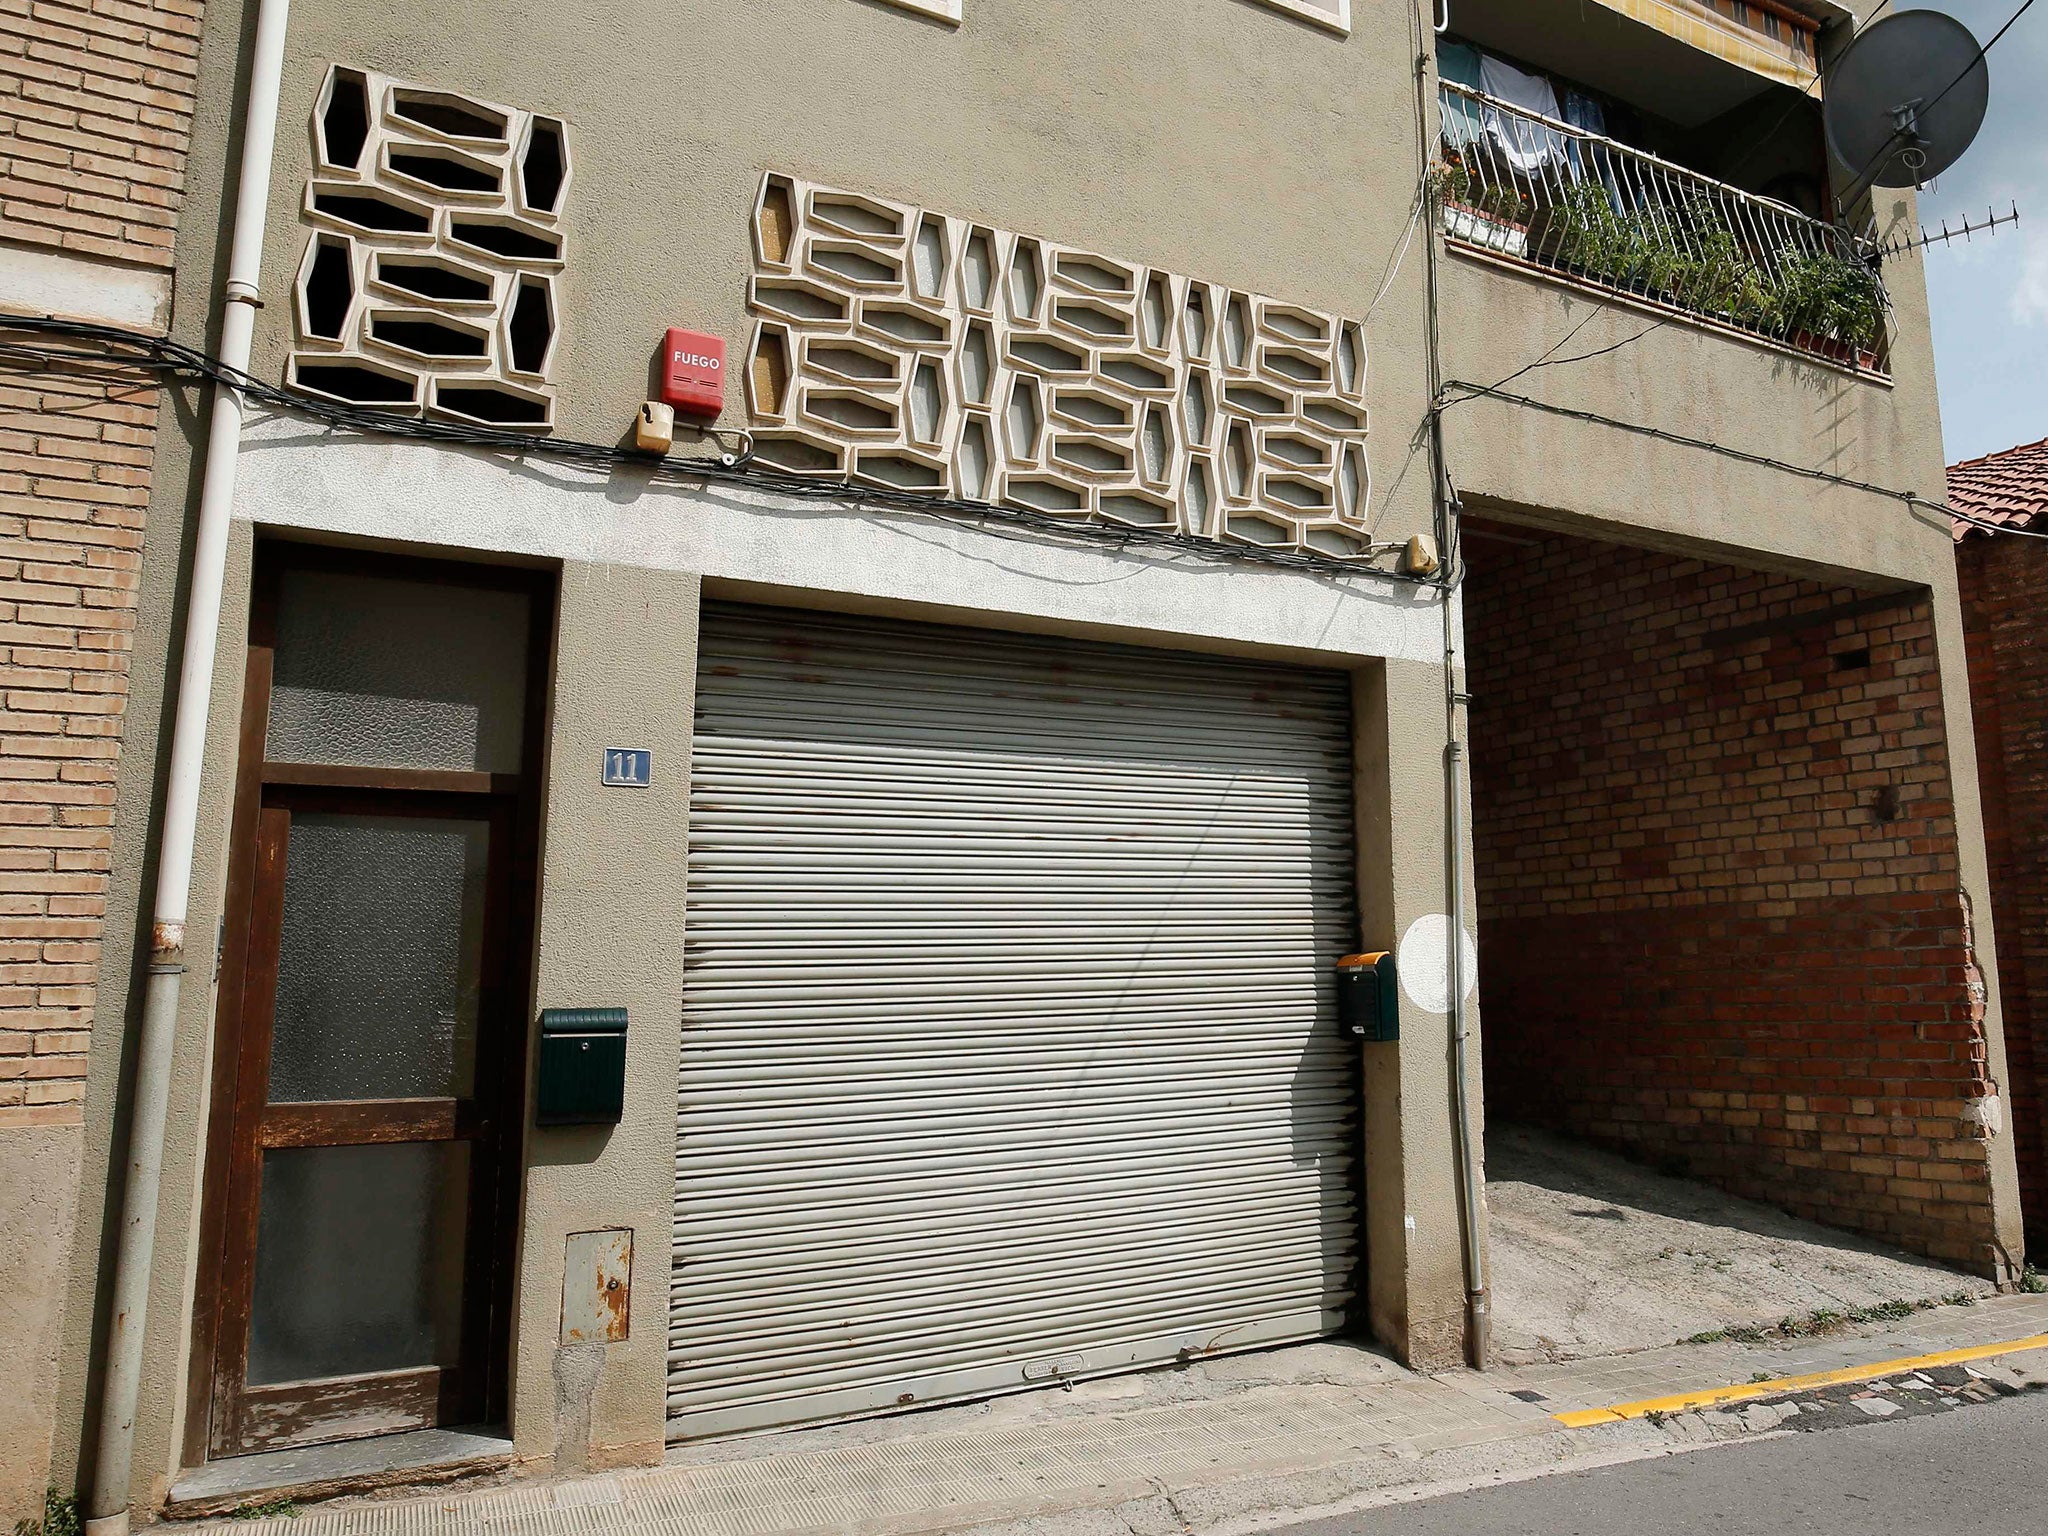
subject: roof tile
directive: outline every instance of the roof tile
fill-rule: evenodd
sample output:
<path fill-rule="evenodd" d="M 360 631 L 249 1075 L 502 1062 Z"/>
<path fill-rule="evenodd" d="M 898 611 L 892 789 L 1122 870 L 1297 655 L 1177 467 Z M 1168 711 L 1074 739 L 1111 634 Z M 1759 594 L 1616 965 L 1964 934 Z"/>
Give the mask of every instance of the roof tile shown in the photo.
<path fill-rule="evenodd" d="M 2048 512 L 2048 438 L 1949 466 L 1947 475 L 1948 505 L 1983 523 L 2027 528 Z M 1957 519 L 1953 526 L 1958 541 L 1972 531 L 1973 524 Z"/>

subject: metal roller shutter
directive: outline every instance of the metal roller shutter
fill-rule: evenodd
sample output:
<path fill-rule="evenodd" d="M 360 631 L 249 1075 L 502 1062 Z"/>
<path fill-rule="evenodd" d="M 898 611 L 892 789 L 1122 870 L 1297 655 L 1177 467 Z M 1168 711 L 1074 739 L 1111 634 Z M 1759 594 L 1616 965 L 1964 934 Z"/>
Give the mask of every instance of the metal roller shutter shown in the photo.
<path fill-rule="evenodd" d="M 1341 675 L 1118 647 L 737 606 L 704 610 L 694 748 L 668 1404 L 675 1439 L 918 1403 L 1326 1333 L 1340 1325 L 1355 1279 L 1356 1067 L 1333 1022 L 1329 967 L 1354 941 L 1348 679 Z"/>

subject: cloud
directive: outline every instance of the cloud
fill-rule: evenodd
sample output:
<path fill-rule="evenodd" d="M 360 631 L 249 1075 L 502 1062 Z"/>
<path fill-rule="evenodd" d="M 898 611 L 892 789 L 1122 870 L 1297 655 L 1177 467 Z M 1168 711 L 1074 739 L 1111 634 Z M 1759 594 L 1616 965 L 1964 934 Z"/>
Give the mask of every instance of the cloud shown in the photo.
<path fill-rule="evenodd" d="M 2014 322 L 2018 324 L 2048 326 L 2048 240 L 2027 234 L 2025 251 L 2009 302 L 2009 311 Z"/>

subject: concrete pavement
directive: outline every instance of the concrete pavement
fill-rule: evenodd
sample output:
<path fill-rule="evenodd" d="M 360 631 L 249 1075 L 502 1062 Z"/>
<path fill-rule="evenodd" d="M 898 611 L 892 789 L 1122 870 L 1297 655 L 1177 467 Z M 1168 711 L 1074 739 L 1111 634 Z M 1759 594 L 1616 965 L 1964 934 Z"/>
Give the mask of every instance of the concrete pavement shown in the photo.
<path fill-rule="evenodd" d="M 1243 1529 L 1278 1518 L 1477 1479 L 1518 1477 L 1777 1430 L 1767 1403 L 1685 1413 L 1684 1394 L 1751 1388 L 1755 1381 L 1826 1372 L 1850 1374 L 1905 1357 L 1995 1349 L 2030 1339 L 2030 1353 L 1983 1355 L 1969 1370 L 2016 1387 L 2048 1377 L 2048 1297 L 2016 1296 L 1914 1313 L 1906 1319 L 1809 1338 L 1678 1346 L 1607 1359 L 1425 1377 L 1360 1347 L 1333 1342 L 1194 1362 L 1187 1366 L 910 1415 L 677 1449 L 666 1466 L 550 1481 L 530 1479 L 332 1502 L 290 1518 L 203 1526 L 222 1536 L 560 1536 L 892 1536 L 1000 1528 L 1022 1536 L 1178 1536 Z"/>
<path fill-rule="evenodd" d="M 1697 1181 L 1671 1176 L 1566 1136 L 1518 1125 L 1489 1123 L 1485 1140 L 1494 1349 L 1502 1365 L 1628 1353 L 1734 1325 L 1753 1325 L 1825 1309 L 1844 1314 L 1886 1302 L 1994 1293 L 1991 1283 L 1872 1240 L 1808 1222 Z"/>
<path fill-rule="evenodd" d="M 1663 1456 L 1501 1487 L 1484 1488 L 1332 1518 L 1268 1526 L 1274 1536 L 1554 1536 L 1642 1536 L 1774 1536 L 1793 1530 L 1815 1536 L 1948 1536 L 1955 1531 L 2020 1532 L 2048 1525 L 2048 1394 L 2034 1392 L 1980 1405 L 1959 1403 L 1948 1413 L 1893 1409 L 1884 1423 L 1853 1407 L 1841 1424 L 1860 1424 L 1853 1433 L 1798 1435 L 1786 1430 L 1711 1454 Z"/>

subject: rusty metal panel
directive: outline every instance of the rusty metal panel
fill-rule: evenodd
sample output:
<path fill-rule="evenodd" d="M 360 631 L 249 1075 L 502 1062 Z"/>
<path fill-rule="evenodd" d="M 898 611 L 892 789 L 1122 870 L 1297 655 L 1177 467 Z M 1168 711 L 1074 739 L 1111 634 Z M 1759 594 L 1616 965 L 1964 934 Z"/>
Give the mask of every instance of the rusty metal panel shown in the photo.
<path fill-rule="evenodd" d="M 628 1338 L 630 1325 L 630 1296 L 633 1234 L 628 1228 L 573 1233 L 566 1238 L 561 1343 L 620 1342 Z"/>

